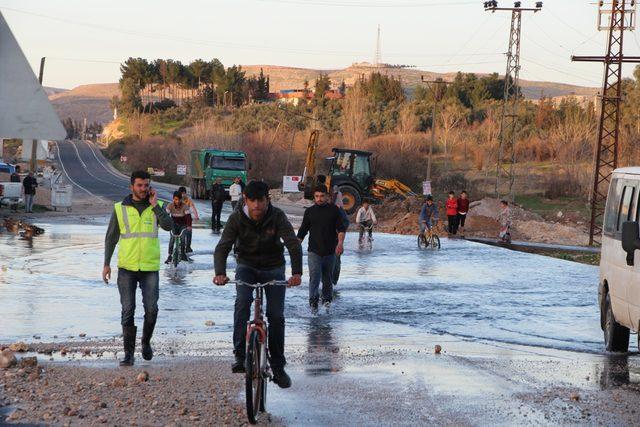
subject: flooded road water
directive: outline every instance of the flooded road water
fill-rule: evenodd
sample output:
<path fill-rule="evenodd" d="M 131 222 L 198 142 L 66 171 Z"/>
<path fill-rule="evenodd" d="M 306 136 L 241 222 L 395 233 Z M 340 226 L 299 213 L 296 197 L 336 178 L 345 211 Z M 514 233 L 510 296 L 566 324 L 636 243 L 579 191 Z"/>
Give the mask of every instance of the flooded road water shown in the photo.
<path fill-rule="evenodd" d="M 449 425 L 578 424 L 633 425 L 639 421 L 634 414 L 640 388 L 640 362 L 635 352 L 620 356 L 604 355 L 597 302 L 598 271 L 596 267 L 463 241 L 443 239 L 441 251 L 419 251 L 414 237 L 376 234 L 373 252 L 360 252 L 357 247 L 357 235 L 348 234 L 337 296 L 329 312 L 309 313 L 307 278 L 301 287 L 287 290 L 287 355 L 294 386 L 286 391 L 270 385 L 268 407 L 273 414 L 291 425 L 340 425 L 349 420 L 353 425 Z M 0 234 L 0 342 L 26 341 L 57 342 L 76 341 L 82 332 L 88 340 L 116 338 L 112 343 L 119 349 L 119 297 L 115 282 L 115 255 L 112 283 L 106 286 L 100 278 L 106 217 L 41 225 L 47 232 L 29 241 L 5 232 Z M 195 229 L 193 263 L 173 269 L 162 264 L 159 319 L 156 333 L 157 355 L 152 362 L 136 361 L 141 367 L 155 365 L 176 356 L 230 356 L 234 287 L 217 287 L 212 284 L 212 253 L 218 238 L 205 229 Z M 115 367 L 113 360 L 82 361 L 99 366 Z M 137 324 L 142 324 L 142 306 L 138 292 Z M 161 235 L 163 252 L 167 247 L 168 235 Z M 442 345 L 442 354 L 434 354 L 434 344 Z M 230 274 L 235 262 L 229 257 Z M 238 376 L 238 391 L 243 378 Z M 215 326 L 204 325 L 211 319 Z"/>
<path fill-rule="evenodd" d="M 348 235 L 337 298 L 329 313 L 332 328 L 349 340 L 359 340 L 366 331 L 367 339 L 408 338 L 424 333 L 432 335 L 447 334 L 463 338 L 587 352 L 601 352 L 602 346 L 597 304 L 597 267 L 500 249 L 460 240 L 444 240 L 441 251 L 418 250 L 413 237 L 377 234 L 373 252 L 359 252 L 355 235 Z M 3 314 L 2 337 L 4 341 L 31 338 L 35 333 L 45 340 L 62 340 L 82 332 L 92 337 L 110 337 L 118 334 L 119 300 L 115 285 L 116 263 L 114 255 L 112 284 L 105 286 L 100 279 L 105 225 L 95 224 L 41 224 L 47 232 L 29 242 L 9 233 L 0 234 L 0 310 Z M 194 263 L 173 269 L 162 265 L 159 328 L 166 336 L 187 331 L 196 334 L 230 332 L 235 290 L 231 287 L 216 287 L 211 284 L 213 250 L 218 238 L 205 229 L 194 231 Z M 305 282 L 300 288 L 288 290 L 286 312 L 289 335 L 294 341 L 305 337 L 315 318 L 307 311 L 308 288 Z M 205 327 L 205 320 L 215 320 L 215 328 Z M 168 238 L 162 234 L 162 248 L 166 250 Z M 231 273 L 234 265 L 233 257 L 229 259 Z"/>

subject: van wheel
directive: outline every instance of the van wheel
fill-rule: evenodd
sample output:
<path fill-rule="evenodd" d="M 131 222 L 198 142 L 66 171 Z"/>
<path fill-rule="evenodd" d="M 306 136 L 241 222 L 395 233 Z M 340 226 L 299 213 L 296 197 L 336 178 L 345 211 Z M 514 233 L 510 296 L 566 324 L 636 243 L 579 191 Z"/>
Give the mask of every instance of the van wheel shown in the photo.
<path fill-rule="evenodd" d="M 629 340 L 630 333 L 629 329 L 616 322 L 613 313 L 609 294 L 607 293 L 604 304 L 605 304 L 605 316 L 604 338 L 606 351 L 613 352 L 628 352 Z"/>

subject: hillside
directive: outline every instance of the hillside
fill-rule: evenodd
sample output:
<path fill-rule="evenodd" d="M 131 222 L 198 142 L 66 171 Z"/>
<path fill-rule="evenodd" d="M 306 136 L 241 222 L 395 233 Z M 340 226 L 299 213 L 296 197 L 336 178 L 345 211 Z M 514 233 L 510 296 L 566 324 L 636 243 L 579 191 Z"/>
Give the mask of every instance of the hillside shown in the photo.
<path fill-rule="evenodd" d="M 304 87 L 304 82 L 308 81 L 311 88 L 315 79 L 321 74 L 328 74 L 333 83 L 337 86 L 343 81 L 348 85 L 352 85 L 358 78 L 376 71 L 395 76 L 401 80 L 406 89 L 410 91 L 419 84 L 422 76 L 430 80 L 438 78 L 450 81 L 455 78 L 456 73 L 436 73 L 414 69 L 381 68 L 372 66 L 366 63 L 360 63 L 341 70 L 324 70 L 268 65 L 242 65 L 248 76 L 258 75 L 261 69 L 270 77 L 271 91 L 279 91 L 285 89 L 300 89 Z M 69 117 L 79 121 L 86 117 L 89 122 L 97 121 L 104 124 L 110 122 L 113 118 L 113 112 L 109 104 L 113 96 L 119 96 L 119 88 L 117 83 L 81 85 L 71 90 L 47 88 L 48 96 L 61 119 Z M 544 82 L 521 80 L 522 93 L 529 99 L 539 99 L 542 93 L 546 97 L 557 97 L 571 95 L 590 97 L 597 93 L 598 88 L 592 88 L 552 82 Z"/>
<path fill-rule="evenodd" d="M 119 96 L 119 88 L 117 83 L 106 83 L 104 84 L 92 84 L 79 86 L 71 90 L 57 90 L 49 94 L 49 99 L 57 112 L 59 117 L 63 120 L 69 117 L 79 121 L 86 117 L 89 123 L 96 121 L 102 123 L 107 123 L 113 119 L 113 112 L 110 106 L 110 102 L 113 96 Z"/>
<path fill-rule="evenodd" d="M 248 76 L 258 75 L 261 69 L 270 77 L 271 91 L 277 91 L 285 89 L 303 88 L 305 79 L 309 81 L 311 86 L 316 77 L 321 74 L 327 74 L 336 86 L 344 80 L 347 85 L 351 85 L 363 75 L 367 75 L 373 72 L 379 72 L 400 78 L 405 88 L 412 89 L 421 82 L 421 77 L 430 80 L 441 78 L 446 81 L 452 81 L 457 73 L 437 73 L 415 69 L 407 69 L 375 67 L 367 63 L 358 63 L 342 70 L 319 70 L 267 65 L 242 65 Z M 552 82 L 545 82 L 521 80 L 522 93 L 529 99 L 539 99 L 542 93 L 546 97 L 573 95 L 591 96 L 597 94 L 598 88 L 592 88 Z"/>

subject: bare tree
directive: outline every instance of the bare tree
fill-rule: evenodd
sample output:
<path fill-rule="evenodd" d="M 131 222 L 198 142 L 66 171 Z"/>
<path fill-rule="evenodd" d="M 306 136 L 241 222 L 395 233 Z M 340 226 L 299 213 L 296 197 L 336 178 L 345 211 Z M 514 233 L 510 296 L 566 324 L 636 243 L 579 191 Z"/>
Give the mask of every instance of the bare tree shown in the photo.
<path fill-rule="evenodd" d="M 355 148 L 361 145 L 368 136 L 367 110 L 368 102 L 361 83 L 357 82 L 353 88 L 348 91 L 345 99 L 343 112 L 342 123 L 343 136 L 347 145 L 351 148 Z"/>

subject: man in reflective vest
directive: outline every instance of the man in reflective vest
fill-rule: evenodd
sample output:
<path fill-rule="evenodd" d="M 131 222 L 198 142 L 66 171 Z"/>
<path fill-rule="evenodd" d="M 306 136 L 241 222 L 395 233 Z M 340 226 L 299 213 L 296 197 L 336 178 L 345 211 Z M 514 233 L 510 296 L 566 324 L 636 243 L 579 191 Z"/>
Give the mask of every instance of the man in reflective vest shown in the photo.
<path fill-rule="evenodd" d="M 119 245 L 118 262 L 118 276 L 117 281 L 122 309 L 121 317 L 124 345 L 124 359 L 120 361 L 120 366 L 130 366 L 134 364 L 134 357 L 137 329 L 134 322 L 136 287 L 140 285 L 145 313 L 142 340 L 142 355 L 145 360 L 151 360 L 153 356 L 150 340 L 154 330 L 158 312 L 160 253 L 160 245 L 158 235 L 158 226 L 167 231 L 172 229 L 173 221 L 162 207 L 162 203 L 157 200 L 157 195 L 154 189 L 150 187 L 150 175 L 145 171 L 136 171 L 131 174 L 131 193 L 121 202 L 115 204 L 105 239 L 105 257 L 102 277 L 105 283 L 109 281 L 111 274 L 110 262 L 116 245 Z"/>

